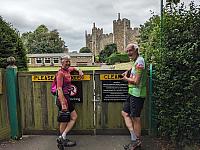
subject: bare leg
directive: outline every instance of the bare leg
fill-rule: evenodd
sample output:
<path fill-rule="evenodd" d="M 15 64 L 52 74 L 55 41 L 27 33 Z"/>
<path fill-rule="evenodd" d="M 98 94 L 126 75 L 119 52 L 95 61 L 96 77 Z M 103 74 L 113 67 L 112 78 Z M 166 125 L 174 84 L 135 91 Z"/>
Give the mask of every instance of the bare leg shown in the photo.
<path fill-rule="evenodd" d="M 60 124 L 59 127 L 60 134 L 62 134 L 64 131 L 67 125 L 67 123 L 61 122 L 62 123 L 58 123 Z"/>
<path fill-rule="evenodd" d="M 140 138 L 141 138 L 141 121 L 140 117 L 135 117 L 134 119 L 133 117 L 134 127 L 134 131 L 137 137 Z"/>
<path fill-rule="evenodd" d="M 127 113 L 123 111 L 122 110 L 122 115 L 125 121 L 125 123 L 129 131 L 133 131 L 134 129 L 133 123 L 131 118 L 128 113 Z"/>
<path fill-rule="evenodd" d="M 70 122 L 68 122 L 64 130 L 64 132 L 68 133 L 72 128 L 74 125 L 77 119 L 77 114 L 75 110 L 72 112 L 71 113 L 71 118 Z"/>

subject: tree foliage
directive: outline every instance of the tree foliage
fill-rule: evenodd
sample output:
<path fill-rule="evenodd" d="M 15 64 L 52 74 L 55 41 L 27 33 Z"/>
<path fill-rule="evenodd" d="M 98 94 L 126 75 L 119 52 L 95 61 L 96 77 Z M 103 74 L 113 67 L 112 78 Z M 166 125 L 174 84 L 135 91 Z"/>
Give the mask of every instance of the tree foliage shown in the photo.
<path fill-rule="evenodd" d="M 27 32 L 22 34 L 22 40 L 26 49 L 28 53 L 34 54 L 37 53 L 60 53 L 64 52 L 65 48 L 65 44 L 64 42 L 59 35 L 59 33 L 57 30 L 49 31 L 47 27 L 44 25 L 39 25 L 34 32 Z"/>
<path fill-rule="evenodd" d="M 114 42 L 113 44 L 110 44 L 106 45 L 104 49 L 100 52 L 99 57 L 99 61 L 102 62 L 106 62 L 108 57 L 112 54 L 116 52 L 117 52 L 117 46 Z"/>
<path fill-rule="evenodd" d="M 186 145 L 198 143 L 200 138 L 200 101 L 198 92 L 200 88 L 200 35 L 200 8 L 191 2 L 189 9 L 186 9 L 184 5 L 170 8 L 167 7 L 164 13 L 164 23 L 162 37 L 163 43 L 162 48 L 159 41 L 161 36 L 159 29 L 160 25 L 158 16 L 154 16 L 141 27 L 141 44 L 146 50 L 146 57 L 149 63 L 153 63 L 154 67 L 154 89 L 153 98 L 156 111 L 156 117 L 159 135 L 164 137 L 172 141 L 177 145 L 178 149 L 182 149 Z"/>
<path fill-rule="evenodd" d="M 166 0 L 167 4 L 173 4 L 178 5 L 176 4 L 180 3 L 180 0 Z"/>
<path fill-rule="evenodd" d="M 114 53 L 110 55 L 107 59 L 107 63 L 113 65 L 116 63 L 123 63 L 131 61 L 130 60 L 128 56 L 128 54 L 124 53 L 120 54 L 122 53 Z"/>
<path fill-rule="evenodd" d="M 7 65 L 7 61 L 6 59 L 11 56 L 14 56 L 16 60 L 16 66 L 17 66 L 19 70 L 26 70 L 27 68 L 27 61 L 25 49 L 24 50 L 23 44 L 21 40 L 18 32 L 13 28 L 11 24 L 7 23 L 1 16 L 0 18 L 0 68 L 5 68 Z"/>
<path fill-rule="evenodd" d="M 82 53 L 91 53 L 91 50 L 87 47 L 82 47 L 79 52 Z"/>

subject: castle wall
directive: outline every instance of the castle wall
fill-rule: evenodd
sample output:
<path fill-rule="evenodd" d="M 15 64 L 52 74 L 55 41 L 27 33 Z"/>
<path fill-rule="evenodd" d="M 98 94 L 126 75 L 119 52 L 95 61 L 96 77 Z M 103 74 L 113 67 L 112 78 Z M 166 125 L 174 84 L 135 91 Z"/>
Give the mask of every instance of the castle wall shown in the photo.
<path fill-rule="evenodd" d="M 126 30 L 126 35 L 127 43 L 125 44 L 128 44 L 138 42 L 139 34 L 139 29 L 137 28 L 134 29 L 130 28 Z"/>
<path fill-rule="evenodd" d="M 113 38 L 113 34 L 111 33 L 109 34 L 103 34 L 100 41 L 100 50 L 103 50 L 106 45 L 114 43 Z"/>
<path fill-rule="evenodd" d="M 86 37 L 86 47 L 88 47 L 91 51 L 92 49 L 92 38 L 91 34 L 86 34 L 85 39 Z"/>

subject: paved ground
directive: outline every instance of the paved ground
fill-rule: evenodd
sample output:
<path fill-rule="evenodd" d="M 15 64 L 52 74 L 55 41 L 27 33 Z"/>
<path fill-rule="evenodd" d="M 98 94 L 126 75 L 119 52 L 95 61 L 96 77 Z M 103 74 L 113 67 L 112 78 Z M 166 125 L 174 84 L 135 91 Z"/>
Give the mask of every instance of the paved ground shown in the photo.
<path fill-rule="evenodd" d="M 123 150 L 123 144 L 126 144 L 130 141 L 129 136 L 121 136 L 117 135 L 113 136 L 107 135 L 96 135 L 98 136 L 90 135 L 70 135 L 69 138 L 77 141 L 77 146 L 68 148 L 65 148 L 65 150 Z M 0 143 L 0 150 L 58 150 L 57 146 L 56 145 L 56 140 L 57 136 L 53 135 L 52 136 L 46 135 L 40 135 L 42 136 L 37 135 L 31 136 L 23 136 L 22 140 L 14 141 L 15 140 L 5 141 Z M 155 140 L 148 136 L 143 136 L 143 141 L 142 150 L 167 150 L 166 148 L 162 148 L 159 143 Z"/>

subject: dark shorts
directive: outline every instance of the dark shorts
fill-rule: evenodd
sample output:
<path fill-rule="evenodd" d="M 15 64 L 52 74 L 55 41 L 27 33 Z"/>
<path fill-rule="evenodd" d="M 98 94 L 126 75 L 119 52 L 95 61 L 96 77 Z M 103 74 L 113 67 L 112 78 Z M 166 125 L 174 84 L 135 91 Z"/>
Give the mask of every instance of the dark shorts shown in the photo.
<path fill-rule="evenodd" d="M 123 107 L 123 111 L 127 113 L 132 117 L 140 117 L 144 102 L 145 98 L 137 97 L 133 96 L 129 94 L 128 95 L 128 96 L 125 102 Z"/>
<path fill-rule="evenodd" d="M 74 102 L 70 101 L 70 96 L 68 95 L 64 95 L 66 100 L 67 100 L 68 106 L 69 111 L 71 112 L 75 110 Z M 62 107 L 60 102 L 57 97 L 56 104 L 60 112 L 62 109 Z"/>

